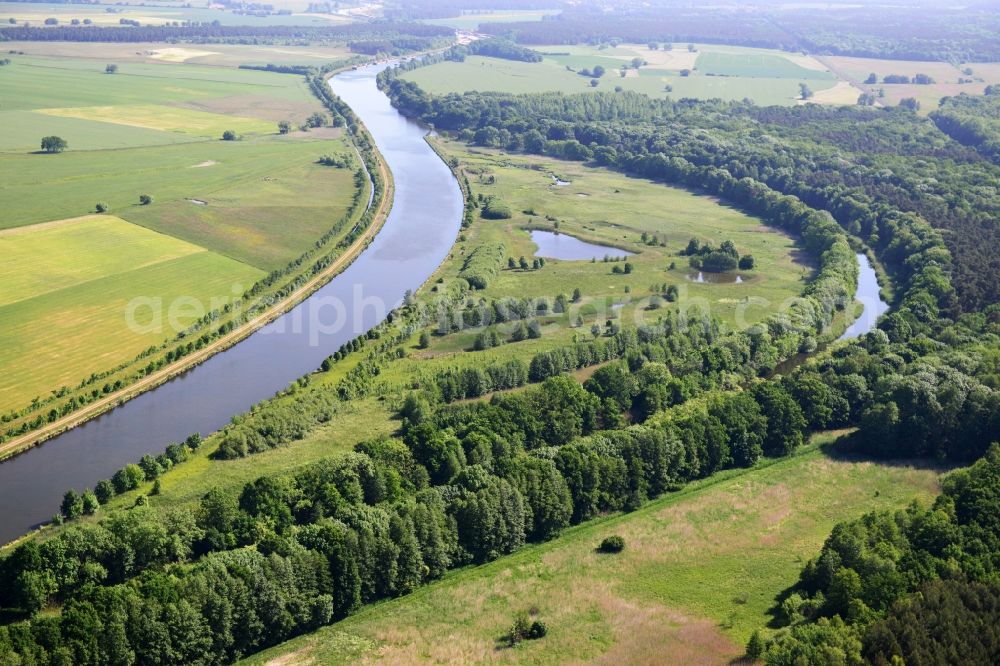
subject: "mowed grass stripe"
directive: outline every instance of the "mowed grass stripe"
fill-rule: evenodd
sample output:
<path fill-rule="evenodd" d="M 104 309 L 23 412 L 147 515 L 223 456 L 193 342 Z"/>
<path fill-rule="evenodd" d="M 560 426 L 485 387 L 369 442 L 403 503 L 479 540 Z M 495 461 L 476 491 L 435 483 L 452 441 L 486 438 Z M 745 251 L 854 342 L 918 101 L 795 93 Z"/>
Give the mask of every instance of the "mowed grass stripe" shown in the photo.
<path fill-rule="evenodd" d="M 726 663 L 740 656 L 752 628 L 765 625 L 775 596 L 795 582 L 805 559 L 816 554 L 834 524 L 871 510 L 899 508 L 916 498 L 928 500 L 939 491 L 934 470 L 831 458 L 814 449 L 754 470 L 733 470 L 661 498 L 633 513 L 608 517 L 566 531 L 561 537 L 482 566 L 462 569 L 405 597 L 366 607 L 339 623 L 255 655 L 243 663 L 262 664 L 294 654 L 294 663 L 532 663 Z M 511 624 L 516 612 L 536 608 L 549 630 L 544 640 L 529 641 L 513 649 L 497 649 L 498 639 Z M 627 548 L 617 556 L 600 555 L 594 551 L 603 536 L 622 534 Z"/>
<path fill-rule="evenodd" d="M 207 137 L 220 137 L 224 131 L 231 130 L 239 134 L 262 134 L 275 132 L 275 124 L 254 118 L 214 113 L 155 104 L 44 108 L 37 113 L 59 117 L 77 118 L 99 122 Z"/>
<path fill-rule="evenodd" d="M 68 142 L 70 151 L 119 149 L 134 147 L 164 145 L 203 140 L 199 137 L 188 134 L 155 130 L 70 117 L 58 117 L 34 111 L 22 110 L 18 111 L 0 111 L 0 153 L 26 154 L 39 151 L 41 137 L 52 135 L 60 136 Z"/>
<path fill-rule="evenodd" d="M 0 387 L 0 412 L 23 405 L 63 385 L 74 385 L 81 379 L 82 370 L 112 368 L 178 332 L 168 325 L 166 310 L 176 298 L 191 297 L 208 309 L 213 298 L 232 300 L 235 284 L 242 290 L 263 276 L 264 272 L 206 250 L 182 257 L 75 285 L 0 307 Z M 131 330 L 126 319 L 126 306 L 135 296 L 163 300 L 163 329 L 140 332 Z M 193 317 L 181 317 L 178 322 L 181 329 L 193 323 Z M 147 308 L 146 315 L 138 324 L 150 324 Z"/>
<path fill-rule="evenodd" d="M 125 273 L 206 250 L 196 245 L 132 224 L 114 216 L 90 215 L 43 225 L 0 231 L 0 253 L 5 259 L 0 265 L 0 284 L 5 285 L 0 295 L 0 307 L 91 281 Z"/>

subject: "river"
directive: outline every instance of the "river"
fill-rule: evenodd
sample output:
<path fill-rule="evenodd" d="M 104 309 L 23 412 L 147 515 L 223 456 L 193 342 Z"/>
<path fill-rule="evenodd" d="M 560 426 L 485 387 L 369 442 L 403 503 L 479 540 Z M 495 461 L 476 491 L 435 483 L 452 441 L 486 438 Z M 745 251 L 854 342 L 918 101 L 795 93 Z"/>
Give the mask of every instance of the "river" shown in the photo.
<path fill-rule="evenodd" d="M 855 299 L 863 305 L 864 309 L 860 315 L 845 331 L 837 340 L 846 340 L 856 338 L 874 329 L 880 316 L 889 310 L 889 304 L 882 299 L 876 273 L 867 256 L 861 252 L 856 255 L 859 263 L 859 276 Z"/>
<path fill-rule="evenodd" d="M 416 288 L 426 280 L 447 255 L 459 231 L 463 210 L 461 192 L 449 169 L 424 141 L 425 131 L 396 112 L 376 86 L 375 76 L 385 65 L 344 72 L 329 81 L 333 90 L 352 108 L 371 133 L 394 177 L 395 189 L 392 212 L 372 243 L 347 269 L 298 306 L 243 341 L 167 383 L 0 465 L 0 543 L 11 541 L 56 514 L 64 491 L 87 488 L 145 454 L 160 454 L 168 443 L 181 440 L 194 432 L 208 433 L 218 430 L 234 416 L 289 385 L 295 379 L 315 369 L 345 342 L 377 325 L 391 308 L 399 304 L 406 290 Z"/>

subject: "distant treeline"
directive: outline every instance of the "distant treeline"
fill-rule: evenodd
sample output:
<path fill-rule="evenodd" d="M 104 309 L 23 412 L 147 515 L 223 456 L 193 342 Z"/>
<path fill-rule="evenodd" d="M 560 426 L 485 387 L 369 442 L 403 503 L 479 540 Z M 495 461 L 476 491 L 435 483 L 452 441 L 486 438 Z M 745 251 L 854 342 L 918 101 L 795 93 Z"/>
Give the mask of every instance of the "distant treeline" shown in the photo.
<path fill-rule="evenodd" d="M 393 0 L 385 4 L 385 15 L 390 18 L 401 19 L 431 19 L 459 17 L 465 13 L 481 13 L 486 19 L 492 11 L 517 10 L 561 9 L 569 5 L 563 0 Z"/>
<path fill-rule="evenodd" d="M 298 65 L 277 65 L 269 63 L 265 65 L 239 64 L 239 69 L 260 71 L 307 76 L 313 74 L 316 70 L 314 66 Z"/>
<path fill-rule="evenodd" d="M 857 7 L 830 10 L 803 8 L 784 10 L 779 15 L 722 9 L 656 8 L 624 8 L 611 14 L 578 5 L 541 21 L 491 22 L 485 15 L 479 29 L 489 34 L 508 36 L 523 44 L 653 42 L 697 42 L 731 44 L 837 55 L 931 61 L 940 60 L 968 62 L 1000 60 L 1000 16 L 985 9 L 935 7 L 933 11 L 885 11 L 881 8 Z"/>
<path fill-rule="evenodd" d="M 404 37 L 429 39 L 450 37 L 454 31 L 445 27 L 415 23 L 387 22 L 363 23 L 338 26 L 247 26 L 221 25 L 214 22 L 210 24 L 175 26 L 106 27 L 102 26 L 59 26 L 47 27 L 15 26 L 0 28 L 0 40 L 31 41 L 109 42 L 120 43 L 189 41 L 200 42 L 222 42 L 246 40 L 294 40 L 360 42 L 372 40 L 398 40 Z"/>
<path fill-rule="evenodd" d="M 961 143 L 972 147 L 1000 166 L 1000 86 L 988 86 L 986 90 L 986 95 L 982 97 L 965 95 L 943 98 L 939 109 L 929 114 L 940 130 Z"/>

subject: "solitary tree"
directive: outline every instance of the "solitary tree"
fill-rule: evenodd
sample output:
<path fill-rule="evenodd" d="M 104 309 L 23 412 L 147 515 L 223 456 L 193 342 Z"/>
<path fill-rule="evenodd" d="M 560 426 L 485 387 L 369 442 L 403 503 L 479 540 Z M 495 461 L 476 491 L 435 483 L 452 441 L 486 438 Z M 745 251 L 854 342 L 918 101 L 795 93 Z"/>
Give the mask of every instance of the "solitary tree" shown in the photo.
<path fill-rule="evenodd" d="M 102 202 L 98 202 L 95 206 L 96 213 L 103 213 L 107 212 L 108 208 L 107 204 Z"/>
<path fill-rule="evenodd" d="M 68 148 L 68 142 L 59 136 L 47 136 L 42 138 L 41 143 L 41 149 L 47 153 L 59 153 Z"/>
<path fill-rule="evenodd" d="M 106 74 L 113 74 L 117 73 L 118 69 L 118 68 L 117 64 L 107 64 L 105 70 Z"/>
<path fill-rule="evenodd" d="M 231 130 L 225 130 L 221 138 L 226 141 L 232 141 L 236 140 L 237 136 L 235 132 Z"/>
<path fill-rule="evenodd" d="M 288 120 L 283 120 L 278 122 L 279 133 L 283 135 L 288 134 L 291 130 L 291 124 Z"/>
<path fill-rule="evenodd" d="M 800 92 L 800 99 L 805 100 L 812 98 L 814 93 L 811 89 L 806 83 L 803 82 L 799 84 Z"/>
<path fill-rule="evenodd" d="M 152 197 L 147 194 L 141 194 L 139 197 L 140 205 L 148 205 L 152 203 Z"/>
<path fill-rule="evenodd" d="M 323 127 L 326 123 L 327 119 L 325 115 L 319 112 L 315 112 L 307 118 L 306 124 L 310 127 L 314 128 Z"/>
<path fill-rule="evenodd" d="M 599 81 L 596 79 L 591 79 L 590 82 L 591 87 L 596 87 L 599 85 Z"/>

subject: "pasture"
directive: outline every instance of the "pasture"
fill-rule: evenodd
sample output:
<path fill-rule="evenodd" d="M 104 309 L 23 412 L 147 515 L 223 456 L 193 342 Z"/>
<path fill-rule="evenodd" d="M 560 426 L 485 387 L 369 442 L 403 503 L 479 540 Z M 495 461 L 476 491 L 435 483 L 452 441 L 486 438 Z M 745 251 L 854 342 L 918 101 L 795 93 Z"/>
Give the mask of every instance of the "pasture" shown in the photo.
<path fill-rule="evenodd" d="M 461 169 L 468 175 L 473 195 L 496 196 L 511 208 L 512 218 L 503 220 L 477 219 L 465 233 L 465 238 L 435 277 L 454 280 L 466 255 L 482 243 L 503 242 L 510 257 L 532 259 L 537 249 L 526 228 L 552 230 L 611 248 L 606 253 L 615 257 L 618 248 L 636 253 L 629 261 L 635 268 L 631 274 L 613 274 L 614 263 L 597 262 L 548 260 L 541 270 L 504 269 L 481 295 L 487 298 L 569 295 L 579 287 L 586 303 L 612 317 L 605 304 L 621 304 L 616 314 L 624 320 L 657 315 L 645 310 L 653 286 L 667 283 L 679 287 L 678 307 L 707 310 L 731 327 L 743 327 L 764 318 L 802 290 L 812 268 L 790 237 L 763 225 L 761 221 L 714 198 L 578 163 L 535 156 L 509 155 L 486 149 L 468 148 L 455 141 L 439 141 L 443 153 L 459 160 Z M 712 284 L 692 282 L 687 257 L 677 256 L 692 238 L 716 246 L 731 239 L 741 252 L 754 255 L 758 267 L 745 273 L 743 284 Z M 644 232 L 649 243 L 655 235 L 657 246 L 642 242 Z M 555 184 L 555 175 L 568 185 Z"/>
<path fill-rule="evenodd" d="M 433 93 L 462 92 L 471 90 L 528 93 L 552 91 L 574 93 L 615 90 L 616 87 L 657 97 L 739 100 L 749 98 L 760 104 L 794 104 L 799 94 L 799 82 L 806 82 L 816 93 L 836 87 L 838 78 L 813 58 L 763 49 L 698 45 L 694 53 L 675 43 L 673 50 L 651 49 L 646 46 L 631 45 L 603 48 L 558 45 L 535 47 L 545 55 L 542 63 L 528 63 L 475 56 L 466 58 L 465 62 L 443 62 L 406 73 L 404 77 Z M 579 70 L 591 70 L 598 64 L 607 70 L 594 87 L 590 77 L 579 74 Z M 632 58 L 640 58 L 646 63 L 638 69 L 631 68 Z M 831 103 L 843 103 L 844 95 L 831 98 Z M 849 103 L 855 103 L 861 91 L 854 91 Z M 622 66 L 627 66 L 624 77 L 620 74 Z"/>
<path fill-rule="evenodd" d="M 44 226 L 0 232 L 0 244 L 6 260 L 0 267 L 0 283 L 5 284 L 0 314 L 0 411 L 20 406 L 61 386 L 74 384 L 91 372 L 111 368 L 177 332 L 166 321 L 160 330 L 140 331 L 131 329 L 126 318 L 128 302 L 137 297 L 160 299 L 167 306 L 180 297 L 191 297 L 207 309 L 212 300 L 232 301 L 234 284 L 248 285 L 264 275 L 263 271 L 180 240 L 160 234 L 109 216 L 91 216 Z M 181 314 L 177 324 L 182 330 L 197 318 Z"/>
<path fill-rule="evenodd" d="M 766 624 L 776 596 L 795 582 L 805 560 L 817 553 L 833 524 L 871 510 L 901 508 L 915 497 L 928 502 L 938 491 L 935 471 L 903 464 L 885 465 L 826 454 L 815 445 L 790 458 L 764 462 L 753 469 L 726 472 L 655 500 L 634 513 L 608 516 L 568 530 L 553 541 L 529 547 L 491 563 L 459 570 L 407 596 L 366 607 L 340 622 L 257 655 L 245 663 L 535 663 L 662 663 L 665 654 L 675 663 L 724 663 L 739 657 L 752 629 Z M 500 648 L 499 640 L 519 611 L 531 611 L 549 627 L 547 637 L 511 648 Z M 594 550 L 603 537 L 620 534 L 627 545 L 620 555 L 602 555 Z"/>
<path fill-rule="evenodd" d="M 136 333 L 125 325 L 125 305 L 136 296 L 160 299 L 167 304 L 186 295 L 209 309 L 213 299 L 231 300 L 257 280 L 297 258 L 344 217 L 356 191 L 353 169 L 322 166 L 316 160 L 323 154 L 353 154 L 354 149 L 339 129 L 328 127 L 279 135 L 277 120 L 288 120 L 296 127 L 321 108 L 301 77 L 198 64 L 131 62 L 110 75 L 104 72 L 108 45 L 73 44 L 74 55 L 55 57 L 16 54 L 0 74 L 5 94 L 0 113 L 0 195 L 5 204 L 0 239 L 6 261 L 0 269 L 0 280 L 6 287 L 0 300 L 0 412 L 26 406 L 32 399 L 134 359 L 139 352 L 166 341 L 195 320 L 190 316 L 175 325 Z M 70 144 L 63 154 L 40 153 L 40 138 L 57 134 Z M 235 131 L 241 140 L 221 141 L 224 130 Z M 100 201 L 110 215 L 91 216 Z M 140 194 L 152 197 L 148 204 L 140 203 Z"/>

